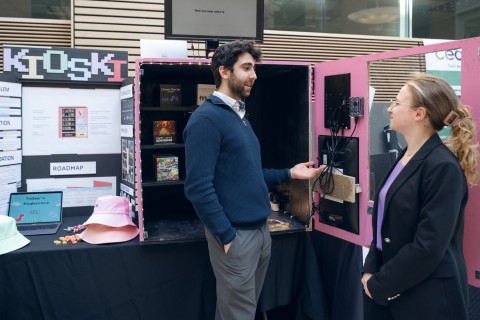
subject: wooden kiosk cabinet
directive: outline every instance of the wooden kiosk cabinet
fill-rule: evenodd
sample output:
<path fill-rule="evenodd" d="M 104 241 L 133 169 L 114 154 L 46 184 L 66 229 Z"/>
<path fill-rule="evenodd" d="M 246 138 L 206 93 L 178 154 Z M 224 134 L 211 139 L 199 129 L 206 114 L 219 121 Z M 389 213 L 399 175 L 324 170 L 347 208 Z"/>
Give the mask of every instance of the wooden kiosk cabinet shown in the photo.
<path fill-rule="evenodd" d="M 184 194 L 185 168 L 185 159 L 183 131 L 190 116 L 198 106 L 197 101 L 198 85 L 214 85 L 214 80 L 208 59 L 197 59 L 166 60 L 162 59 L 137 59 L 136 64 L 135 91 L 135 147 L 137 206 L 141 243 L 176 242 L 192 241 L 204 238 L 204 229 L 192 206 Z M 263 167 L 276 169 L 289 168 L 298 163 L 313 159 L 311 147 L 311 66 L 307 63 L 262 62 L 256 66 L 257 79 L 252 90 L 251 96 L 246 99 L 247 116 L 261 144 Z M 272 197 L 279 200 L 279 211 L 273 211 L 269 219 L 271 232 L 293 232 L 304 231 L 310 226 L 311 216 L 311 195 L 309 181 L 293 181 L 281 185 L 271 192 Z M 170 127 L 159 133 L 159 123 Z M 175 135 L 170 137 L 173 121 L 175 125 Z M 200 102 L 204 98 L 198 97 Z"/>

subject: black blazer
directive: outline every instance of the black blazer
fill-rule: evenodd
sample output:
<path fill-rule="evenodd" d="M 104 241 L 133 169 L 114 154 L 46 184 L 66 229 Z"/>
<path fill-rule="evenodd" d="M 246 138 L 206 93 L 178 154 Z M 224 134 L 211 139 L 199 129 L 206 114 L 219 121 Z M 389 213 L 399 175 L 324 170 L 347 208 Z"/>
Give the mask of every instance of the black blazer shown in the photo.
<path fill-rule="evenodd" d="M 384 216 L 381 232 L 382 240 L 382 252 L 376 248 L 378 190 L 376 195 L 373 216 L 373 240 L 364 265 L 364 272 L 374 273 L 368 282 L 367 286 L 376 304 L 388 306 L 395 319 L 415 320 L 467 319 L 467 277 L 463 251 L 464 210 L 468 199 L 468 188 L 465 176 L 456 158 L 435 133 L 410 160 L 394 181 L 386 194 Z M 380 190 L 396 163 L 395 163 L 379 187 Z M 396 161 L 402 159 L 405 149 Z"/>

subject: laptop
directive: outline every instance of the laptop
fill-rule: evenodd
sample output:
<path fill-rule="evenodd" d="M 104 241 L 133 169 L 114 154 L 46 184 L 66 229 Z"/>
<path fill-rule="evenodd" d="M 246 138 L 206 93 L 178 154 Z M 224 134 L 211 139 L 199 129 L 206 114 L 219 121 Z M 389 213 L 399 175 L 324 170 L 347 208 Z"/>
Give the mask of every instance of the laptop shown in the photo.
<path fill-rule="evenodd" d="M 141 58 L 188 58 L 188 54 L 187 41 L 179 40 L 162 40 L 144 39 L 140 39 L 140 52 Z"/>
<path fill-rule="evenodd" d="M 43 192 L 39 192 L 11 193 L 8 208 L 8 215 L 16 220 L 17 224 L 17 228 L 20 233 L 24 235 L 33 235 L 52 234 L 56 233 L 62 223 L 63 195 L 62 191 L 48 191 Z"/>

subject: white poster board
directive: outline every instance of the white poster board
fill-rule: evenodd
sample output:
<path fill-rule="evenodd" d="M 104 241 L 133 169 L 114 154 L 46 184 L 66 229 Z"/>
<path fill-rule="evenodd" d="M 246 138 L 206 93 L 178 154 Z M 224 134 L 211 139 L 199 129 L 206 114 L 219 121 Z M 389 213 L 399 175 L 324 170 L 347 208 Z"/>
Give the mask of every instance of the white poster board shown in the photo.
<path fill-rule="evenodd" d="M 58 88 L 24 87 L 22 92 L 23 100 L 23 150 L 23 156 L 63 154 L 120 154 L 120 94 L 119 89 L 80 89 Z"/>
<path fill-rule="evenodd" d="M 17 191 L 17 188 L 21 187 L 21 174 L 22 152 L 21 137 L 22 133 L 21 102 L 22 87 L 20 83 L 4 82 L 0 80 L 0 214 L 5 215 L 7 211 L 10 193 Z"/>

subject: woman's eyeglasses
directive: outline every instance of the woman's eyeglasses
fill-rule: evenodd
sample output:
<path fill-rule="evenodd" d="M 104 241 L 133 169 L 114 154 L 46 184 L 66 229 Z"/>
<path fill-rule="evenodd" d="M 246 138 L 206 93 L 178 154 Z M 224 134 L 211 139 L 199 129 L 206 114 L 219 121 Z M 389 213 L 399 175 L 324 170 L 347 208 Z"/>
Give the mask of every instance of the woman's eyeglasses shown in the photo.
<path fill-rule="evenodd" d="M 389 107 L 392 107 L 393 108 L 398 106 L 401 105 L 413 107 L 416 107 L 413 105 L 405 104 L 401 103 L 396 99 L 391 99 L 390 102 Z"/>

